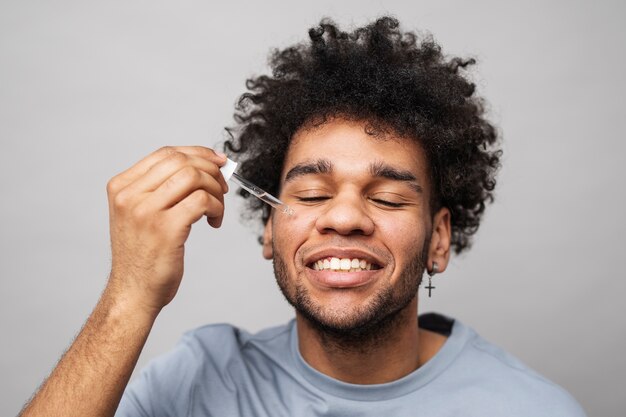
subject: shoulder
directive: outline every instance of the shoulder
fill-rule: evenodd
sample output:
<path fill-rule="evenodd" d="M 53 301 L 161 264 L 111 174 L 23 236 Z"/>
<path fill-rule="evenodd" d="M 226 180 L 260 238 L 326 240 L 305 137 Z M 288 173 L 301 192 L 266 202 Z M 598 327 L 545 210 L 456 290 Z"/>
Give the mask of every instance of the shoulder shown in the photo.
<path fill-rule="evenodd" d="M 163 390 L 166 394 L 186 389 L 196 380 L 207 366 L 215 368 L 224 363 L 228 357 L 237 357 L 241 343 L 241 339 L 246 337 L 246 332 L 227 324 L 215 324 L 205 326 L 186 332 L 172 350 L 151 360 L 142 371 L 134 386 L 150 385 L 150 389 L 157 392 Z"/>
<path fill-rule="evenodd" d="M 469 390 L 473 390 L 478 397 L 489 398 L 503 410 L 523 410 L 524 414 L 519 415 L 548 416 L 561 416 L 584 417 L 585 414 L 578 402 L 562 387 L 536 372 L 516 357 L 508 352 L 483 338 L 471 329 L 457 322 L 454 327 L 463 327 L 467 334 L 466 344 L 457 360 L 457 368 L 463 377 L 468 380 L 467 385 Z"/>
<path fill-rule="evenodd" d="M 253 334 L 228 324 L 211 324 L 185 333 L 177 345 L 171 351 L 152 360 L 130 384 L 124 394 L 120 409 L 133 411 L 126 414 L 120 411 L 119 415 L 143 415 L 136 410 L 146 410 L 145 415 L 152 415 L 148 410 L 155 409 L 162 409 L 171 415 L 185 414 L 187 407 L 195 401 L 193 397 L 194 393 L 210 388 L 211 395 L 215 398 L 227 398 L 237 391 L 237 387 L 242 383 L 247 368 L 259 361 L 256 351 L 263 350 L 273 352 L 272 343 L 283 343 L 289 329 L 289 324 L 272 328 Z"/>
<path fill-rule="evenodd" d="M 210 355 L 227 356 L 265 345 L 272 345 L 285 346 L 289 333 L 293 325 L 293 321 L 286 324 L 265 329 L 255 334 L 228 324 L 213 324 L 200 327 L 184 334 L 179 344 L 185 346 L 199 357 Z"/>
<path fill-rule="evenodd" d="M 212 324 L 203 326 L 185 333 L 175 348 L 170 352 L 153 360 L 149 365 L 147 369 L 160 373 L 170 381 L 175 377 L 185 380 L 196 378 L 201 378 L 203 373 L 210 372 L 216 372 L 224 375 L 227 383 L 229 374 L 240 363 L 250 362 L 257 356 L 257 352 L 283 352 L 288 345 L 289 332 L 293 322 L 269 328 L 254 334 L 229 324 Z"/>

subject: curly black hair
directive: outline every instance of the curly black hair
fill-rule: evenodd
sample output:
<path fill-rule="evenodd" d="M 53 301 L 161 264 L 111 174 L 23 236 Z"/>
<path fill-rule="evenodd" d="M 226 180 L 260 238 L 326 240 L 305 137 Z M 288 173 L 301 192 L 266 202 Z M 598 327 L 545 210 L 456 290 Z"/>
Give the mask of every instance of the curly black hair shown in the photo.
<path fill-rule="evenodd" d="M 501 155 L 497 131 L 486 119 L 483 100 L 475 95 L 475 85 L 461 74 L 461 70 L 474 63 L 474 59 L 448 58 L 443 55 L 440 47 L 429 35 L 420 40 L 415 33 L 401 31 L 397 19 L 383 16 L 371 24 L 348 33 L 341 31 L 330 19 L 323 19 L 318 26 L 309 30 L 310 41 L 280 50 L 274 50 L 270 56 L 271 76 L 263 75 L 246 80 L 247 90 L 237 102 L 235 116 L 236 126 L 226 129 L 231 139 L 224 142 L 226 152 L 240 161 L 239 172 L 272 194 L 278 194 L 283 162 L 292 137 L 301 127 L 315 119 L 320 123 L 337 116 L 364 121 L 375 131 L 391 131 L 397 135 L 418 141 L 426 153 L 429 162 L 433 194 L 431 208 L 446 207 L 451 211 L 452 245 L 457 254 L 470 246 L 472 235 L 477 231 L 486 202 L 492 202 L 495 178 Z M 247 198 L 249 214 L 259 214 L 264 223 L 269 218 L 270 209 L 259 200 Z M 250 196 L 245 190 L 239 190 L 244 199 Z"/>

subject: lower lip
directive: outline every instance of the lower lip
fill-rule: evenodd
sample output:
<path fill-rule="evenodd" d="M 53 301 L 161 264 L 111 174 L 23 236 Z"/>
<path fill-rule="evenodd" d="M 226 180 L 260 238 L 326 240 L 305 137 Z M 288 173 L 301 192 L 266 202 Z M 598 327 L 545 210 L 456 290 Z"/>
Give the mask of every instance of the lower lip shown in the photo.
<path fill-rule="evenodd" d="M 376 274 L 381 270 L 372 270 L 352 272 L 345 272 L 326 270 L 320 271 L 307 268 L 309 278 L 313 283 L 326 288 L 354 288 L 364 286 L 375 280 Z"/>

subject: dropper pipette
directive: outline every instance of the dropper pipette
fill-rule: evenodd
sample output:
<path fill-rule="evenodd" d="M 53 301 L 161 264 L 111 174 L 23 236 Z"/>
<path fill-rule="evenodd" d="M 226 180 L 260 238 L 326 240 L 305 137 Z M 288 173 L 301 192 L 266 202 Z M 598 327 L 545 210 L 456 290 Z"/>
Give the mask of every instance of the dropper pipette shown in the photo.
<path fill-rule="evenodd" d="M 274 196 L 260 188 L 246 179 L 237 174 L 235 171 L 237 163 L 229 159 L 228 159 L 226 164 L 220 169 L 226 181 L 231 180 L 253 195 L 274 208 L 288 215 L 294 215 L 294 210 Z"/>
<path fill-rule="evenodd" d="M 249 192 L 256 197 L 268 204 L 274 208 L 283 212 L 286 214 L 291 215 L 295 212 L 287 205 L 277 198 L 245 179 L 238 175 L 234 171 L 230 179 L 230 180 L 236 183 L 244 189 Z"/>

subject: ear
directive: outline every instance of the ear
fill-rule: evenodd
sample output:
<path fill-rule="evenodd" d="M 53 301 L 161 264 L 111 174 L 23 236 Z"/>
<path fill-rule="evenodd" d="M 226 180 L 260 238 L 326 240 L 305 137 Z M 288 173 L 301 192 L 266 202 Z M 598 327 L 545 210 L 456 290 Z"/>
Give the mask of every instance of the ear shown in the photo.
<path fill-rule="evenodd" d="M 263 239 L 263 257 L 269 260 L 273 259 L 272 231 L 272 217 L 270 214 L 270 217 L 266 223 L 264 228 Z"/>
<path fill-rule="evenodd" d="M 449 261 L 451 240 L 451 215 L 449 209 L 444 207 L 439 210 L 434 217 L 433 222 L 433 227 L 428 256 L 427 267 L 428 271 L 432 271 L 433 262 L 436 262 L 438 267 L 438 272 L 444 272 Z"/>

